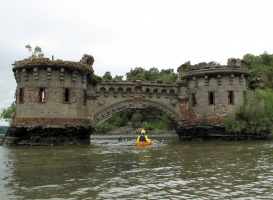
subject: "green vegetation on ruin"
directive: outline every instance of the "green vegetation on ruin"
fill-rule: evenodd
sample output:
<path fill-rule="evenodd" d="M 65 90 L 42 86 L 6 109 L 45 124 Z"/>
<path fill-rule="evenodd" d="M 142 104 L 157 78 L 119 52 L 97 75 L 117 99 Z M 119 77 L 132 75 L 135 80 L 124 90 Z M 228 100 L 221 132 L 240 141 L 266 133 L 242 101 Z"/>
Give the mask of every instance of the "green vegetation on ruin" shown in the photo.
<path fill-rule="evenodd" d="M 53 60 L 48 59 L 50 58 L 45 58 L 41 48 L 38 46 L 35 47 L 33 52 L 33 49 L 29 44 L 25 46 L 29 51 L 30 52 L 30 56 L 26 59 L 19 61 L 16 62 L 12 65 L 14 65 L 13 70 L 24 68 L 29 69 L 27 68 L 40 67 L 56 67 L 61 68 L 59 67 L 67 68 L 71 70 L 78 70 L 80 71 L 89 73 L 93 76 L 94 75 L 94 71 L 92 67 L 93 62 L 94 64 L 94 60 L 93 56 L 85 54 L 83 58 L 80 62 L 67 61 L 59 60 L 61 59 Z"/>
<path fill-rule="evenodd" d="M 252 135 L 259 137 L 269 137 L 273 138 L 273 127 L 272 129 L 273 121 L 273 69 L 273 54 L 269 54 L 265 52 L 259 56 L 255 56 L 251 54 L 247 54 L 242 58 L 246 61 L 250 63 L 250 73 L 251 79 L 259 78 L 261 81 L 256 85 L 256 89 L 252 91 L 248 91 L 245 95 L 245 103 L 238 109 L 234 115 L 226 119 L 225 124 L 227 131 L 233 133 L 247 136 Z"/>

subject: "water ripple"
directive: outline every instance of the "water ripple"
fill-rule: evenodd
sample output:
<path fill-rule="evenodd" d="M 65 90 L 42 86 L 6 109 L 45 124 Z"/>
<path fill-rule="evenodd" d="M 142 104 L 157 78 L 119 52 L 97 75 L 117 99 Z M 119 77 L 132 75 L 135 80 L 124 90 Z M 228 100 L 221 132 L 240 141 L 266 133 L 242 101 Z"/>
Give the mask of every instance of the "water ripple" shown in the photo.
<path fill-rule="evenodd" d="M 156 145 L 147 147 L 136 147 L 133 141 L 125 141 L 122 145 L 113 140 L 102 139 L 94 142 L 89 146 L 61 147 L 0 147 L 0 170 L 0 199 L 131 199 L 231 199 L 272 199 L 273 171 L 273 145 L 272 141 L 262 142 L 198 142 L 180 143 L 172 139 L 155 142 Z"/>

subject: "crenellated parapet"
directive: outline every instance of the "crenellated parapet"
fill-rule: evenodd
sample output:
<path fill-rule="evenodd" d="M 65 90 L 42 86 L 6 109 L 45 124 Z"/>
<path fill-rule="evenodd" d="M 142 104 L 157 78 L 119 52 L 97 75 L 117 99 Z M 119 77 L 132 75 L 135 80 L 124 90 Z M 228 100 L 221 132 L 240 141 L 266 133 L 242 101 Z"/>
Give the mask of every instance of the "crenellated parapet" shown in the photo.
<path fill-rule="evenodd" d="M 94 76 L 94 71 L 92 66 L 94 62 L 94 60 L 93 56 L 85 54 L 81 60 L 80 62 L 76 62 L 59 60 L 51 60 L 48 58 L 37 58 L 27 59 L 20 61 L 15 62 L 13 65 L 14 65 L 13 69 L 16 81 L 19 82 L 23 79 L 23 80 L 27 81 L 28 79 L 29 74 L 33 74 L 34 81 L 35 80 L 39 80 L 39 74 L 44 73 L 46 73 L 47 77 L 46 78 L 47 80 L 51 80 L 53 74 L 52 71 L 54 70 L 58 70 L 59 72 L 59 79 L 60 81 L 64 81 L 66 72 L 68 73 L 68 72 L 73 74 L 72 79 L 74 81 L 76 81 L 77 74 L 80 73 L 86 76 L 87 75 Z"/>
<path fill-rule="evenodd" d="M 136 95 L 144 97 L 150 97 L 154 96 L 159 97 L 157 98 L 163 97 L 167 98 L 177 96 L 178 94 L 178 88 L 176 84 L 164 84 L 161 82 L 158 83 L 144 82 L 140 80 L 136 80 L 138 81 L 130 82 L 109 82 L 101 83 L 96 86 L 96 96 L 104 95 L 105 96 L 114 95 L 112 96 L 131 97 L 136 96 Z"/>
<path fill-rule="evenodd" d="M 179 67 L 177 71 L 179 72 L 179 77 L 183 79 L 189 79 L 193 77 L 208 76 L 206 77 L 213 76 L 218 76 L 218 79 L 219 78 L 224 75 L 224 76 L 229 75 L 236 75 L 248 77 L 249 75 L 249 63 L 246 62 L 240 59 L 239 59 L 232 58 L 228 59 L 227 65 L 223 65 L 213 64 L 209 65 L 209 64 L 204 62 L 195 65 L 191 65 L 189 61 Z"/>
<path fill-rule="evenodd" d="M 89 73 L 94 73 L 92 66 L 94 62 L 94 60 L 93 56 L 85 54 L 81 60 L 80 62 L 66 61 L 61 60 L 59 59 L 55 60 L 51 60 L 48 58 L 37 58 L 25 59 L 20 61 L 16 61 L 13 65 L 14 65 L 13 69 L 14 73 L 17 70 L 24 70 L 22 69 L 28 70 L 32 70 L 35 68 L 50 68 L 54 69 L 57 68 L 57 69 L 61 68 L 70 70 L 74 70 Z"/>

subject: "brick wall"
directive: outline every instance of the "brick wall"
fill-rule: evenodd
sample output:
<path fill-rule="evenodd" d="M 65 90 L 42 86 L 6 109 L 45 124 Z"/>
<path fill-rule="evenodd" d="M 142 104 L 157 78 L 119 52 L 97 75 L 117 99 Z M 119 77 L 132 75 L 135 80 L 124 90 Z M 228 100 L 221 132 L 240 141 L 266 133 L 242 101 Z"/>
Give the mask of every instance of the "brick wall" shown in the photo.
<path fill-rule="evenodd" d="M 13 120 L 13 124 L 16 125 L 26 125 L 30 126 L 45 125 L 45 124 L 52 125 L 81 125 L 89 123 L 87 119 L 77 119 L 59 118 L 25 118 L 15 117 Z"/>

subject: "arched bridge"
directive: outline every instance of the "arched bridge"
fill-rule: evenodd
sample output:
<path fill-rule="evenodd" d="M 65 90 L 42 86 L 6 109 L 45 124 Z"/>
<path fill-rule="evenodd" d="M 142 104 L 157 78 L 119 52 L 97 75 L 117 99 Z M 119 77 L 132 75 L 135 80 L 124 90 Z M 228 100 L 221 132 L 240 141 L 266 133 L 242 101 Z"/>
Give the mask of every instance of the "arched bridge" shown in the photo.
<path fill-rule="evenodd" d="M 89 91 L 87 95 L 88 99 L 92 102 L 93 107 L 89 110 L 89 119 L 91 120 L 92 126 L 96 126 L 115 115 L 119 113 L 128 109 L 157 109 L 161 111 L 172 119 L 178 123 L 180 116 L 178 97 L 179 85 L 175 84 L 164 84 L 160 81 L 154 82 L 148 82 L 136 81 L 134 82 L 108 82 L 102 83 L 93 88 Z"/>

